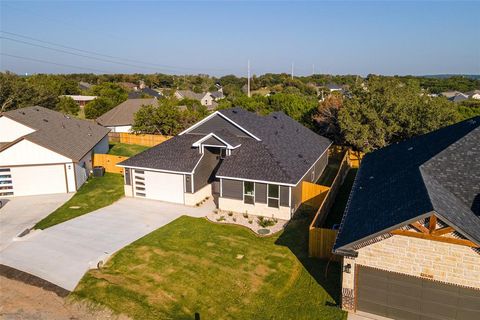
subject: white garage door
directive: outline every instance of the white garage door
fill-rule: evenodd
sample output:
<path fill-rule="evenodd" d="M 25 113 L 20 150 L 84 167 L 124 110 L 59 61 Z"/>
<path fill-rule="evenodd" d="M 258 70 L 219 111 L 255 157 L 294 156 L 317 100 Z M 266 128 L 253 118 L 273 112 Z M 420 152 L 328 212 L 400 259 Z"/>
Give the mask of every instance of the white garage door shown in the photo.
<path fill-rule="evenodd" d="M 136 195 L 141 196 L 144 194 L 146 198 L 184 204 L 184 179 L 183 175 L 179 174 L 145 171 L 143 174 L 136 170 L 135 175 L 135 189 Z M 141 180 L 142 177 L 145 180 Z"/>
<path fill-rule="evenodd" d="M 41 194 L 66 193 L 66 181 L 64 165 L 43 165 L 39 166 L 11 167 L 11 172 L 14 196 L 36 195 Z"/>

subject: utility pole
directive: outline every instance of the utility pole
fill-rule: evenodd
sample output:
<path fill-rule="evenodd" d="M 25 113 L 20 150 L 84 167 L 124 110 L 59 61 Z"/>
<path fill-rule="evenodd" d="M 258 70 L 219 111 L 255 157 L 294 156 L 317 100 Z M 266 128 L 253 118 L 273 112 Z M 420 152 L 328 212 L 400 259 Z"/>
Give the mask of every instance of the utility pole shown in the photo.
<path fill-rule="evenodd" d="M 250 97 L 251 97 L 250 88 L 250 60 L 248 60 L 247 63 L 247 96 Z"/>
<path fill-rule="evenodd" d="M 293 81 L 294 75 L 294 62 L 292 62 L 291 69 L 291 78 Z"/>

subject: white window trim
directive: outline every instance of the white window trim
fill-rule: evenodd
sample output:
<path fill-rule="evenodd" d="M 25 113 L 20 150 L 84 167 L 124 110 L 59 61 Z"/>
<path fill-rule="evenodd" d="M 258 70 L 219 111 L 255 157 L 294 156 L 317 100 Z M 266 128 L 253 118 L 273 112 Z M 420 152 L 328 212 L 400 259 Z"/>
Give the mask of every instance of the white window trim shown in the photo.
<path fill-rule="evenodd" d="M 251 205 L 255 205 L 256 201 L 255 196 L 255 182 L 249 181 L 243 181 L 242 186 L 243 186 L 243 190 L 242 199 L 244 204 Z M 251 204 L 245 203 L 245 182 L 252 182 L 253 184 L 253 195 L 247 195 L 249 196 L 253 196 L 253 204 Z"/>
<path fill-rule="evenodd" d="M 280 186 L 275 184 L 267 184 L 267 207 L 271 208 L 275 208 L 279 209 L 280 207 Z M 276 186 L 278 189 L 278 198 L 270 197 L 269 194 L 269 190 L 270 186 Z M 277 207 L 273 207 L 269 206 L 269 199 L 273 199 L 278 201 L 278 205 Z"/>

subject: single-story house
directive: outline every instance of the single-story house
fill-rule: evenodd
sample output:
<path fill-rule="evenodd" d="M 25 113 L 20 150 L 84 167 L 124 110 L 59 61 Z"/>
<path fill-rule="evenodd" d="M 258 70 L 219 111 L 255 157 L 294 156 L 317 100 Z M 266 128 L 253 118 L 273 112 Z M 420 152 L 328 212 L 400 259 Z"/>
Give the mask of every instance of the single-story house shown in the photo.
<path fill-rule="evenodd" d="M 391 319 L 480 319 L 480 117 L 476 117 L 381 149 L 364 156 L 353 186 L 334 246 L 334 252 L 343 256 L 342 289 L 342 305 L 344 309 Z"/>
<path fill-rule="evenodd" d="M 93 96 L 77 95 L 64 95 L 61 97 L 68 97 L 72 99 L 82 108 L 89 102 L 94 100 L 98 97 L 97 96 Z"/>
<path fill-rule="evenodd" d="M 216 103 L 216 99 L 210 92 L 196 93 L 190 90 L 177 90 L 174 94 L 175 98 L 179 100 L 186 99 L 190 99 L 199 101 L 202 105 L 207 107 L 207 109 L 211 110 L 215 109 L 218 104 Z"/>
<path fill-rule="evenodd" d="M 465 94 L 471 99 L 473 99 L 480 100 L 480 90 L 474 90 L 472 91 L 466 92 Z"/>
<path fill-rule="evenodd" d="M 134 121 L 134 116 L 137 111 L 139 111 L 142 106 L 147 105 L 157 105 L 157 99 L 153 98 L 149 98 L 147 99 L 129 99 L 123 102 L 96 119 L 96 122 L 101 125 L 110 129 L 111 129 L 111 132 L 130 132 Z"/>
<path fill-rule="evenodd" d="M 301 203 L 302 181 L 314 182 L 318 180 L 328 162 L 328 151 L 331 141 L 316 134 L 281 112 L 274 112 L 267 116 L 260 116 L 237 107 L 225 110 L 216 111 L 170 140 L 147 150 L 118 164 L 124 168 L 126 196 L 146 198 L 189 205 L 194 205 L 207 197 L 213 197 L 219 209 L 224 210 L 289 220 Z"/>
<path fill-rule="evenodd" d="M 75 192 L 86 180 L 92 168 L 92 158 L 94 153 L 108 153 L 108 129 L 85 120 L 76 119 L 55 111 L 41 107 L 35 106 L 10 111 L 0 114 L 0 196 L 18 196 Z"/>

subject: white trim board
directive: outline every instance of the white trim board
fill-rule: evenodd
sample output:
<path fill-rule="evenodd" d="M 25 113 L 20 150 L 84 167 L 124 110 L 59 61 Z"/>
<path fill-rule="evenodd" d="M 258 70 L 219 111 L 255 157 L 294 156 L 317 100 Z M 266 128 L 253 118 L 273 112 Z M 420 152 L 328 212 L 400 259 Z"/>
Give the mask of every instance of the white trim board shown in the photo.
<path fill-rule="evenodd" d="M 222 139 L 214 133 L 212 132 L 198 140 L 191 145 L 194 147 L 199 147 L 202 143 L 203 141 L 207 140 L 212 137 L 216 138 L 218 140 L 224 144 L 227 148 L 232 149 L 238 148 L 242 144 L 239 144 L 235 146 L 230 145 L 229 143 Z"/>

